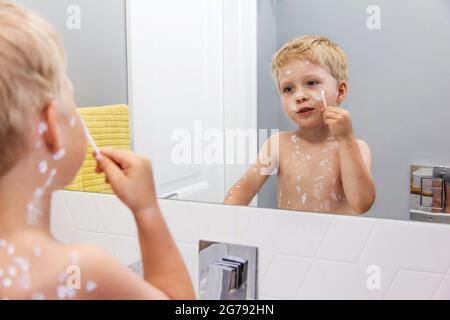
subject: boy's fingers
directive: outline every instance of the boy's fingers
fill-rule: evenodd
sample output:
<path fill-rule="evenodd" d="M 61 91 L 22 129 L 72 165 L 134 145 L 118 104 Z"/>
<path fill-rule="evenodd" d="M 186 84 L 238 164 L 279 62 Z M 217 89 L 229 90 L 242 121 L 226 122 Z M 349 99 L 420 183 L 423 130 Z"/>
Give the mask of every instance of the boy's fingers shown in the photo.
<path fill-rule="evenodd" d="M 132 164 L 136 156 L 130 151 L 128 150 L 119 150 L 111 148 L 103 148 L 99 151 L 101 151 L 101 153 L 112 159 L 114 162 L 118 164 L 122 167 Z"/>
<path fill-rule="evenodd" d="M 339 115 L 327 112 L 325 112 L 323 116 L 324 116 L 324 119 L 331 119 L 335 120 L 337 119 Z"/>
<path fill-rule="evenodd" d="M 340 114 L 342 109 L 338 109 L 337 107 L 326 107 L 328 108 L 324 108 L 324 112 L 332 113 L 336 114 Z"/>
<path fill-rule="evenodd" d="M 124 177 L 123 173 L 116 163 L 115 163 L 110 159 L 104 156 L 102 160 L 99 164 L 99 168 L 106 174 L 106 178 L 108 183 L 110 182 L 113 184 L 119 184 L 123 178 Z"/>

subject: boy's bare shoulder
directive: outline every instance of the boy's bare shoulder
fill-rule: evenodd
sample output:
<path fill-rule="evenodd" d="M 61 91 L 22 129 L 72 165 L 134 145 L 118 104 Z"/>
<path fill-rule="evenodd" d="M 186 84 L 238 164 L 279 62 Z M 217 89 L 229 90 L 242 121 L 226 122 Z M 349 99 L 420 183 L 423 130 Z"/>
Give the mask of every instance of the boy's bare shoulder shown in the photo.
<path fill-rule="evenodd" d="M 363 140 L 358 138 L 359 139 L 356 139 L 357 142 L 360 148 L 366 149 L 370 150 L 370 148 L 368 144 L 368 143 Z"/>
<path fill-rule="evenodd" d="M 272 135 L 269 139 L 278 139 L 280 143 L 284 143 L 292 140 L 292 137 L 296 135 L 298 133 L 294 130 L 290 131 L 281 131 L 276 133 Z"/>
<path fill-rule="evenodd" d="M 357 139 L 357 142 L 362 156 L 364 160 L 369 167 L 371 167 L 372 163 L 372 157 L 371 150 L 369 146 L 365 141 L 361 139 Z"/>
<path fill-rule="evenodd" d="M 73 279 L 79 279 L 79 288 L 73 291 L 73 297 L 69 296 L 66 298 L 81 299 L 79 300 L 92 299 L 166 299 L 167 297 L 157 289 L 147 283 L 123 264 L 116 258 L 104 249 L 93 245 L 65 245 L 59 244 L 53 248 L 49 253 L 49 259 L 53 257 L 59 266 L 60 274 L 66 273 L 66 277 L 73 277 Z"/>

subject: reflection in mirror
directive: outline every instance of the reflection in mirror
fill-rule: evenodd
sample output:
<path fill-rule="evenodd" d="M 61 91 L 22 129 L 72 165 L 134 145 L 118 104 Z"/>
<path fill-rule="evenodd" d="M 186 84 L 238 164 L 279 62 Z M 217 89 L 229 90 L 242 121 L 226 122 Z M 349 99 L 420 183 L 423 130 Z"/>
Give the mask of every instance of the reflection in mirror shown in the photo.
<path fill-rule="evenodd" d="M 277 208 L 290 210 L 349 214 L 366 213 L 375 200 L 375 190 L 371 172 L 371 156 L 369 147 L 365 142 L 356 139 L 353 132 L 350 114 L 341 105 L 345 100 L 347 93 L 348 70 L 346 54 L 335 44 L 326 38 L 319 36 L 304 36 L 287 42 L 275 55 L 272 64 L 273 75 L 280 95 L 284 112 L 298 128 L 292 131 L 281 132 L 266 141 L 256 163 L 229 192 L 225 203 L 247 205 L 266 181 L 268 176 L 276 170 L 277 184 Z"/>
<path fill-rule="evenodd" d="M 153 7 L 146 40 L 132 35 L 131 66 L 135 87 L 133 91 L 134 111 L 139 118 L 135 123 L 136 150 L 152 157 L 159 171 L 157 178 L 160 196 L 176 194 L 178 199 L 341 214 L 362 214 L 369 217 L 409 220 L 408 199 L 409 166 L 412 161 L 436 166 L 445 165 L 450 155 L 442 146 L 446 135 L 446 109 L 442 107 L 450 102 L 443 93 L 450 78 L 450 68 L 446 58 L 450 52 L 450 41 L 446 33 L 450 22 L 448 1 L 436 1 L 431 4 L 401 0 L 395 2 L 382 0 L 377 3 L 345 1 L 335 2 L 326 0 L 311 2 L 286 0 L 282 1 L 258 1 L 256 6 L 229 3 L 223 6 L 223 31 L 212 18 L 196 24 L 192 18 L 201 14 L 213 17 L 212 10 L 185 5 L 183 9 L 187 14 L 182 17 L 173 14 L 163 5 Z M 305 35 L 321 35 L 325 37 L 292 43 L 275 65 L 275 82 L 272 76 L 271 63 L 273 57 L 286 43 Z M 131 25 L 143 25 L 145 19 L 131 11 Z M 346 59 L 328 58 L 326 52 L 341 51 L 345 52 Z M 237 24 L 236 5 L 247 18 L 243 24 Z M 143 68 L 150 52 L 154 52 L 154 65 L 147 69 Z M 171 85 L 178 76 L 184 85 L 175 88 Z M 428 59 L 426 53 L 433 46 L 433 59 Z M 152 93 L 143 90 L 144 84 L 154 89 Z M 156 31 L 162 28 L 170 31 L 163 35 Z M 421 12 L 420 21 L 410 18 Z M 195 43 L 184 41 L 189 39 L 204 39 Z M 425 79 L 439 79 L 431 83 Z M 301 59 L 292 59 L 298 53 Z"/>
<path fill-rule="evenodd" d="M 20 0 L 25 4 L 35 8 L 55 24 L 62 36 L 69 55 L 69 74 L 75 85 L 78 104 L 83 107 L 122 106 L 126 108 L 119 121 L 108 122 L 112 132 L 123 136 L 118 139 L 99 139 L 103 134 L 90 129 L 98 146 L 132 147 L 135 151 L 152 159 L 159 198 L 325 213 L 347 214 L 381 218 L 409 220 L 408 199 L 409 166 L 412 162 L 434 167 L 446 165 L 450 154 L 445 148 L 447 109 L 442 107 L 450 103 L 449 98 L 442 94 L 450 80 L 450 65 L 446 62 L 450 52 L 450 39 L 446 33 L 450 26 L 448 1 L 438 0 L 431 3 L 381 0 L 376 3 L 322 0 L 313 2 L 290 0 L 244 1 L 196 0 L 145 1 L 141 0 L 61 1 L 51 6 L 45 1 Z M 82 191 L 109 192 L 103 178 L 94 181 Z M 417 12 L 421 12 L 420 19 L 412 19 Z M 99 114 L 85 116 L 98 119 Z M 107 5 L 108 15 L 102 13 Z"/>

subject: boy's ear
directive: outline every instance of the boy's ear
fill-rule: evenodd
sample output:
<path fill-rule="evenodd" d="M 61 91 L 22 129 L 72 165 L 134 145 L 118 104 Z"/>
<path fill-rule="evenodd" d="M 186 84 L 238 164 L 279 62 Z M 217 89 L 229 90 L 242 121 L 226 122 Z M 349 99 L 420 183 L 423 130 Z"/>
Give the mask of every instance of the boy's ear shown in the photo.
<path fill-rule="evenodd" d="M 337 101 L 338 105 L 341 105 L 345 100 L 347 96 L 348 88 L 348 86 L 347 81 L 341 81 L 338 87 L 338 94 Z"/>
<path fill-rule="evenodd" d="M 44 108 L 43 113 L 43 117 L 45 120 L 48 128 L 44 135 L 44 138 L 49 149 L 54 153 L 58 152 L 61 148 L 61 141 L 60 132 L 58 124 L 58 116 L 56 103 L 52 101 Z"/>

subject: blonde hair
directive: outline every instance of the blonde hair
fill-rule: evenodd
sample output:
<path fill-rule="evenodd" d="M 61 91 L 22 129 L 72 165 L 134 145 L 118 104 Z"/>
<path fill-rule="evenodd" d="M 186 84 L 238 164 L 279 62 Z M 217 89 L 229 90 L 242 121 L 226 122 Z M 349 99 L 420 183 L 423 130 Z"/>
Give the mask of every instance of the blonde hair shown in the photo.
<path fill-rule="evenodd" d="M 50 24 L 36 14 L 20 6 L 4 0 L 0 0 L 0 156 L 0 178 L 14 166 L 28 144 L 33 121 L 46 104 L 59 95 L 61 87 L 65 74 L 65 55 L 63 47 L 58 35 Z"/>
<path fill-rule="evenodd" d="M 348 80 L 348 67 L 346 53 L 337 45 L 324 36 L 307 35 L 290 40 L 281 48 L 276 52 L 272 60 L 272 75 L 277 84 L 278 89 L 280 91 L 278 77 L 279 70 L 294 59 L 307 60 L 316 63 L 324 68 L 339 82 Z"/>

